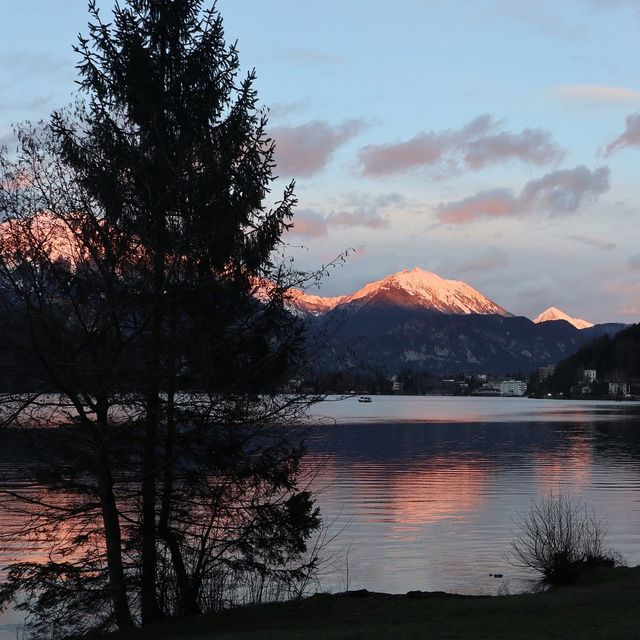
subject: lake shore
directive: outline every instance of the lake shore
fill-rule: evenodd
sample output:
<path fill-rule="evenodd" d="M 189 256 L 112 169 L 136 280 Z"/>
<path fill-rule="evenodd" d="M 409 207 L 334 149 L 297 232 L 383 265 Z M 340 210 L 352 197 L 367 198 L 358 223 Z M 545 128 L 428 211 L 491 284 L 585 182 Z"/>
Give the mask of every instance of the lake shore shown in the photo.
<path fill-rule="evenodd" d="M 640 595 L 640 566 L 596 570 L 575 584 L 537 593 L 497 596 L 464 596 L 435 592 L 411 592 L 405 596 L 365 592 L 350 592 L 332 595 L 318 595 L 292 602 L 237 608 L 220 614 L 203 616 L 127 634 L 95 636 L 93 640 L 222 640 L 338 640 L 355 639 L 380 640 L 384 639 L 415 640 L 427 638 L 447 639 L 502 640 L 564 639 L 635 638 L 640 621 L 640 609 L 636 606 Z"/>

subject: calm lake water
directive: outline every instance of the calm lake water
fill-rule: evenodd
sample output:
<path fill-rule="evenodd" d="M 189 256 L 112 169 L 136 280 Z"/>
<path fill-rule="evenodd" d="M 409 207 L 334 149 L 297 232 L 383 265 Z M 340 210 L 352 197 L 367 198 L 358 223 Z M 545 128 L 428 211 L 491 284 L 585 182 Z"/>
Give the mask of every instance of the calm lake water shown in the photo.
<path fill-rule="evenodd" d="M 318 464 L 318 476 L 312 481 L 330 534 L 340 532 L 329 548 L 337 560 L 322 581 L 325 588 L 404 592 L 415 589 L 473 593 L 517 592 L 533 587 L 533 576 L 510 565 L 506 559 L 515 528 L 513 519 L 529 510 L 532 500 L 560 492 L 582 500 L 607 522 L 610 546 L 624 555 L 630 565 L 640 564 L 640 403 L 533 400 L 518 398 L 374 397 L 371 404 L 358 403 L 355 398 L 316 405 L 314 413 L 324 418 L 309 434 L 309 461 Z M 504 574 L 500 579 L 489 577 L 491 573 Z"/>
<path fill-rule="evenodd" d="M 371 404 L 360 403 L 354 398 L 326 401 L 314 407 L 315 425 L 308 428 L 307 468 L 315 473 L 310 486 L 315 490 L 331 540 L 322 553 L 334 559 L 325 565 L 321 585 L 326 590 L 360 589 L 402 593 L 414 589 L 474 593 L 518 592 L 533 587 L 534 577 L 511 566 L 505 558 L 514 529 L 513 518 L 528 511 L 531 500 L 560 492 L 582 499 L 607 521 L 610 546 L 623 554 L 630 565 L 640 564 L 640 403 L 533 400 L 515 398 L 391 397 L 374 396 Z M 16 619 L 5 613 L 0 619 L 0 639 L 15 638 Z M 10 559 L 0 555 L 0 568 Z M 502 573 L 504 578 L 491 578 L 489 573 Z M 11 464 L 0 472 L 9 473 Z"/>

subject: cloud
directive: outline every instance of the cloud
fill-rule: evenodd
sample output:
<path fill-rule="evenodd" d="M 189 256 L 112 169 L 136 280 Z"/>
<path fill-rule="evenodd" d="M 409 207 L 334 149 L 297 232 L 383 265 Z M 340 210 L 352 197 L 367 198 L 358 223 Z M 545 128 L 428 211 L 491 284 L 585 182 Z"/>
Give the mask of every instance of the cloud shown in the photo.
<path fill-rule="evenodd" d="M 289 232 L 294 235 L 312 237 L 325 237 L 332 228 L 358 227 L 373 229 L 385 229 L 389 227 L 389 222 L 384 210 L 392 208 L 402 208 L 406 203 L 400 194 L 392 193 L 373 196 L 351 193 L 341 199 L 341 205 L 334 210 L 327 213 L 312 209 L 303 209 L 294 214 L 294 226 Z"/>
<path fill-rule="evenodd" d="M 589 8 L 601 10 L 614 10 L 627 8 L 632 9 L 636 14 L 639 8 L 637 0 L 583 0 L 583 3 Z"/>
<path fill-rule="evenodd" d="M 584 33 L 575 22 L 564 19 L 561 15 L 550 10 L 541 2 L 534 3 L 516 2 L 509 0 L 501 0 L 496 3 L 495 8 L 501 16 L 507 17 L 532 29 L 548 37 L 564 40 L 568 38 L 584 37 Z M 550 8 L 555 8 L 552 3 Z"/>
<path fill-rule="evenodd" d="M 390 192 L 372 196 L 368 194 L 350 193 L 344 197 L 344 205 L 352 207 L 382 209 L 390 207 L 401 209 L 407 207 L 407 201 L 404 195 L 397 192 Z"/>
<path fill-rule="evenodd" d="M 269 117 L 273 119 L 281 119 L 291 115 L 296 115 L 309 109 L 311 102 L 308 97 L 297 101 L 274 103 L 269 106 Z"/>
<path fill-rule="evenodd" d="M 358 259 L 362 258 L 366 255 L 367 251 L 366 245 L 363 244 L 356 247 L 355 247 L 354 251 L 353 258 Z"/>
<path fill-rule="evenodd" d="M 582 164 L 573 169 L 559 170 L 549 173 L 538 179 L 527 182 L 519 197 L 519 206 L 527 211 L 534 210 L 544 210 L 553 215 L 561 215 L 575 212 L 582 204 L 594 201 L 601 194 L 607 191 L 610 186 L 609 179 L 610 171 L 608 167 L 601 167 L 592 171 Z"/>
<path fill-rule="evenodd" d="M 462 224 L 470 222 L 479 217 L 501 217 L 515 215 L 517 208 L 517 199 L 512 189 L 496 189 L 483 191 L 477 194 L 455 202 L 439 204 L 436 209 L 438 218 L 441 222 L 451 224 Z"/>
<path fill-rule="evenodd" d="M 328 65 L 338 65 L 346 63 L 346 59 L 331 53 L 310 49 L 300 48 L 282 50 L 274 55 L 275 59 L 296 63 L 307 66 Z"/>
<path fill-rule="evenodd" d="M 610 143 L 607 146 L 605 150 L 605 156 L 609 156 L 614 152 L 626 147 L 640 146 L 640 113 L 631 114 L 626 117 L 626 124 L 624 132 Z"/>
<path fill-rule="evenodd" d="M 553 141 L 550 133 L 541 129 L 525 128 L 519 134 L 500 131 L 501 123 L 488 113 L 474 119 L 458 130 L 450 129 L 437 132 L 423 132 L 404 142 L 365 146 L 359 153 L 360 172 L 364 175 L 376 177 L 392 175 L 420 170 L 425 170 L 435 173 L 455 174 L 467 170 L 478 170 L 490 165 L 506 161 L 515 160 L 538 166 L 549 164 L 561 159 L 566 153 Z"/>
<path fill-rule="evenodd" d="M 559 85 L 551 89 L 552 93 L 564 100 L 568 102 L 581 103 L 589 105 L 626 104 L 640 102 L 640 91 L 621 87 L 615 87 L 603 85 Z"/>
<path fill-rule="evenodd" d="M 279 127 L 270 130 L 270 134 L 276 142 L 276 156 L 277 171 L 281 174 L 305 177 L 313 175 L 323 170 L 331 159 L 333 154 L 338 148 L 363 130 L 364 124 L 362 120 L 352 119 L 339 125 L 333 126 L 324 121 L 317 120 L 295 127 Z"/>
<path fill-rule="evenodd" d="M 556 216 L 574 213 L 583 205 L 592 202 L 609 189 L 609 168 L 605 166 L 591 171 L 582 164 L 572 169 L 558 170 L 526 183 L 518 196 L 512 189 L 498 189 L 483 191 L 473 196 L 450 203 L 441 203 L 435 208 L 439 222 L 450 224 L 463 224 L 482 218 L 512 217 L 532 213 Z"/>
<path fill-rule="evenodd" d="M 563 236 L 567 239 L 599 249 L 605 251 L 614 249 L 617 245 L 615 243 L 598 238 L 577 234 L 579 235 L 571 235 Z"/>
<path fill-rule="evenodd" d="M 627 260 L 627 264 L 628 268 L 634 271 L 640 271 L 640 254 L 635 254 L 637 255 L 632 256 Z"/>
<path fill-rule="evenodd" d="M 455 271 L 460 274 L 484 272 L 502 268 L 507 265 L 507 257 L 503 252 L 497 249 L 493 249 L 484 254 L 469 260 L 461 264 Z"/>
<path fill-rule="evenodd" d="M 327 224 L 324 216 L 318 214 L 307 210 L 303 210 L 294 215 L 293 226 L 289 231 L 289 234 L 314 238 L 326 237 L 327 233 Z"/>
<path fill-rule="evenodd" d="M 388 220 L 376 212 L 366 211 L 345 211 L 341 210 L 325 214 L 309 209 L 305 209 L 294 215 L 294 225 L 289 234 L 317 238 L 327 236 L 331 227 L 360 227 L 374 229 L 383 229 L 389 226 Z"/>

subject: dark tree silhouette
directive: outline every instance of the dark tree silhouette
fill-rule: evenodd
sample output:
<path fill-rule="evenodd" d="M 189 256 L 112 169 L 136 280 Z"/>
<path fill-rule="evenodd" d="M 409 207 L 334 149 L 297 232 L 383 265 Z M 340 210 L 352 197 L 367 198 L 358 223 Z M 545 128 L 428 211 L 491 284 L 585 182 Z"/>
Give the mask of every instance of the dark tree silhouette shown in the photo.
<path fill-rule="evenodd" d="M 258 109 L 253 72 L 240 81 L 236 48 L 225 44 L 221 16 L 198 0 L 126 0 L 106 23 L 91 1 L 89 35 L 78 42 L 81 97 L 73 109 L 54 113 L 49 122 L 20 128 L 18 158 L 0 157 L 0 318 L 6 338 L 8 384 L 17 391 L 1 403 L 6 434 L 27 438 L 34 451 L 27 471 L 37 486 L 46 485 L 46 494 L 4 489 L 4 507 L 23 511 L 22 533 L 52 541 L 48 561 L 14 564 L 0 595 L 5 602 L 22 592 L 30 596 L 20 604 L 37 623 L 57 621 L 74 631 L 151 624 L 163 616 L 189 614 L 221 606 L 232 590 L 238 598 L 255 584 L 285 584 L 306 579 L 318 559 L 305 557 L 306 541 L 321 522 L 308 492 L 300 488 L 301 440 L 294 429 L 312 398 L 279 392 L 304 364 L 304 331 L 285 306 L 290 287 L 317 276 L 298 273 L 275 257 L 296 205 L 291 183 L 273 206 L 266 206 L 274 176 L 274 142 L 265 134 L 266 116 Z"/>

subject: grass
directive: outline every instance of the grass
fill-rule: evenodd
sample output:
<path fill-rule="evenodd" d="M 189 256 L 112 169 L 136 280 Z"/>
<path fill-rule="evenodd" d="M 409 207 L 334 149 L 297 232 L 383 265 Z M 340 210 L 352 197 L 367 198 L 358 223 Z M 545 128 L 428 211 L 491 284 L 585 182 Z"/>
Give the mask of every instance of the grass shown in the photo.
<path fill-rule="evenodd" d="M 133 633 L 108 636 L 109 640 L 370 640 L 456 639 L 491 640 L 568 639 L 575 640 L 600 638 L 610 640 L 639 637 L 640 619 L 640 567 L 630 568 L 598 569 L 576 584 L 541 593 L 490 597 L 456 597 L 445 594 L 435 594 L 420 598 L 374 594 L 363 597 L 343 595 L 320 595 L 299 601 L 240 608 L 215 615 L 203 616 Z"/>

